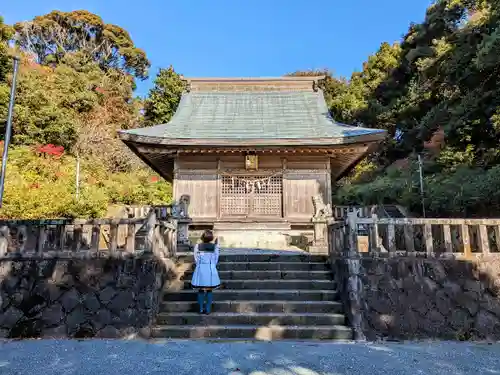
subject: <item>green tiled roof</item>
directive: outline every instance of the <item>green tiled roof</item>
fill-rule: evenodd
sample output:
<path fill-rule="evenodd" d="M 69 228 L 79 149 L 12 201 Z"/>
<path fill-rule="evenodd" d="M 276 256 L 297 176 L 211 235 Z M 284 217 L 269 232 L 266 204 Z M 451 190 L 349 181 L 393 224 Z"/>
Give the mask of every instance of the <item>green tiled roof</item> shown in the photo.
<path fill-rule="evenodd" d="M 231 92 L 218 92 L 192 92 L 183 94 L 178 109 L 169 123 L 150 127 L 123 131 L 119 134 L 123 140 L 139 141 L 147 143 L 163 143 L 168 140 L 181 144 L 196 140 L 206 140 L 208 144 L 215 140 L 239 141 L 252 140 L 270 141 L 283 140 L 295 141 L 308 140 L 312 144 L 316 138 L 323 145 L 333 138 L 337 139 L 334 143 L 349 143 L 359 136 L 373 136 L 368 138 L 379 139 L 385 137 L 385 131 L 344 125 L 334 121 L 329 113 L 321 91 Z"/>

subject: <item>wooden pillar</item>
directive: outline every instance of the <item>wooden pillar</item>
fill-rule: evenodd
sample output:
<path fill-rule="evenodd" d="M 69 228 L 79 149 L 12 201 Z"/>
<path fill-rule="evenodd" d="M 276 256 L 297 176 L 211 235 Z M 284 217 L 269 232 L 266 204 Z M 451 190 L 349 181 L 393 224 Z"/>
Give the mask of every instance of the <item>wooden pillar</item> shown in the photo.
<path fill-rule="evenodd" d="M 288 188 L 289 184 L 287 182 L 286 184 L 287 174 L 287 160 L 284 156 L 281 161 L 282 161 L 282 171 L 283 169 L 282 178 L 282 207 L 283 215 L 284 219 L 289 217 L 288 196 L 289 193 Z"/>
<path fill-rule="evenodd" d="M 327 162 L 325 174 L 325 180 L 326 178 L 325 185 L 325 193 L 326 197 L 325 204 L 329 204 L 332 205 L 332 188 L 331 167 L 331 159 L 329 158 Z"/>
<path fill-rule="evenodd" d="M 180 192 L 179 194 L 178 187 L 177 179 L 178 177 L 178 156 L 175 156 L 174 159 L 173 177 L 172 182 L 172 186 L 173 200 L 175 204 L 179 199 L 181 194 Z"/>
<path fill-rule="evenodd" d="M 221 219 L 221 167 L 221 161 L 219 156 L 217 159 L 216 185 L 216 191 L 217 189 L 216 195 L 217 199 L 216 206 L 216 215 L 217 219 Z"/>

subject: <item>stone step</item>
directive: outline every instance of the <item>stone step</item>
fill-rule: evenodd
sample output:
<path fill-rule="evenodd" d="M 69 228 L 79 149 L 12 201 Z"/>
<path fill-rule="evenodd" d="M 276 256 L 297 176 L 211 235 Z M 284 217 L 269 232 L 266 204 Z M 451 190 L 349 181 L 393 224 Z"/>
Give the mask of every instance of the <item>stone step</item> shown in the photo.
<path fill-rule="evenodd" d="M 301 313 L 303 314 L 293 313 L 250 313 L 246 314 L 242 313 L 213 313 L 209 315 L 204 315 L 197 313 L 187 313 L 162 313 L 158 315 L 157 322 L 158 325 L 220 325 L 241 325 L 245 324 L 262 325 L 274 324 L 283 325 L 341 325 L 345 324 L 345 316 L 341 314 Z"/>
<path fill-rule="evenodd" d="M 328 257 L 323 255 L 317 255 L 301 254 L 293 255 L 271 254 L 220 254 L 219 258 L 219 262 L 237 262 L 241 263 L 250 262 L 302 262 L 324 263 L 328 262 Z M 179 261 L 186 262 L 194 262 L 193 254 L 181 255 L 178 257 Z"/>
<path fill-rule="evenodd" d="M 212 309 L 213 313 L 238 313 L 242 314 L 255 313 L 342 313 L 342 303 L 335 301 L 287 301 L 280 300 L 264 301 L 260 300 L 250 301 L 244 301 L 224 300 L 215 300 Z M 160 310 L 161 313 L 167 313 L 198 312 L 198 304 L 193 301 L 169 301 L 161 303 Z"/>
<path fill-rule="evenodd" d="M 183 326 L 157 326 L 152 329 L 152 336 L 155 338 L 180 338 L 189 339 L 220 338 L 232 338 L 264 340 L 296 339 L 319 340 L 352 340 L 352 329 L 342 325 L 322 326 L 270 326 L 248 325 L 235 325 L 221 326 L 217 325 L 203 326 L 189 325 Z"/>
<path fill-rule="evenodd" d="M 284 271 L 330 271 L 331 269 L 329 264 L 322 262 L 219 262 L 216 268 L 220 271 L 241 271 L 245 270 L 254 271 L 277 271 L 275 270 Z"/>
<path fill-rule="evenodd" d="M 220 289 L 214 291 L 214 301 L 221 300 L 228 300 L 245 302 L 246 301 L 271 301 L 275 300 L 294 301 L 334 301 L 338 296 L 338 292 L 335 290 L 252 290 L 233 290 Z M 169 292 L 164 294 L 163 299 L 165 301 L 196 301 L 197 293 L 192 290 L 182 290 L 175 292 Z"/>
<path fill-rule="evenodd" d="M 331 290 L 336 289 L 336 283 L 331 280 L 261 280 L 226 280 L 222 279 L 221 282 L 223 290 L 247 290 L 251 289 L 256 290 L 265 290 L 269 289 L 280 290 Z M 184 289 L 191 289 L 191 280 L 184 280 Z"/>
<path fill-rule="evenodd" d="M 251 271 L 245 270 L 243 271 L 219 271 L 219 277 L 223 280 L 282 280 L 333 280 L 333 275 L 331 271 L 282 271 L 278 270 L 262 271 Z M 193 272 L 192 270 L 184 273 L 181 277 L 182 280 L 191 280 Z"/>

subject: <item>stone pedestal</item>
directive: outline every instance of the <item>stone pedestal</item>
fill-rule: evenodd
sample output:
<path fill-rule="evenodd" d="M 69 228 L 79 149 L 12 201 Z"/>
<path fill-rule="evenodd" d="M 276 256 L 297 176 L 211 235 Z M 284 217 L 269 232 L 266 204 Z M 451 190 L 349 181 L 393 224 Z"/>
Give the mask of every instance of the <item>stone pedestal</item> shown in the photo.
<path fill-rule="evenodd" d="M 276 222 L 276 223 L 269 222 L 265 223 L 251 222 L 246 223 L 242 222 L 235 223 L 229 222 L 214 222 L 214 228 L 215 236 L 218 238 L 222 247 L 231 248 L 262 249 L 285 250 L 290 248 L 287 235 L 291 228 L 289 223 Z"/>
<path fill-rule="evenodd" d="M 189 218 L 179 218 L 178 220 L 177 235 L 177 250 L 182 252 L 183 251 L 188 251 L 192 248 L 189 238 L 189 225 L 191 224 L 192 220 Z"/>
<path fill-rule="evenodd" d="M 328 255 L 328 226 L 332 219 L 324 218 L 313 218 L 312 222 L 314 226 L 314 235 L 313 244 L 308 247 L 308 252 L 312 254 L 317 254 Z"/>

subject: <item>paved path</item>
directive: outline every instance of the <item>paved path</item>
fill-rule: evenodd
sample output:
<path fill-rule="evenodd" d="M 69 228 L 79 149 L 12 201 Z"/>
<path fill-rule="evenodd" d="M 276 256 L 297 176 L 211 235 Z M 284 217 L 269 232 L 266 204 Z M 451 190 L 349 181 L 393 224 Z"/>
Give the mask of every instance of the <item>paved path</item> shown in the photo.
<path fill-rule="evenodd" d="M 500 374 L 500 344 L 430 343 L 397 344 L 309 343 L 278 342 L 268 343 L 217 343 L 194 341 L 147 342 L 141 341 L 75 341 L 37 340 L 0 343 L 0 374 L 22 374 L 67 375 L 71 374 L 114 375 L 144 375 L 148 374 L 185 375 L 317 375 L 366 374 L 370 375 L 439 374 Z"/>

